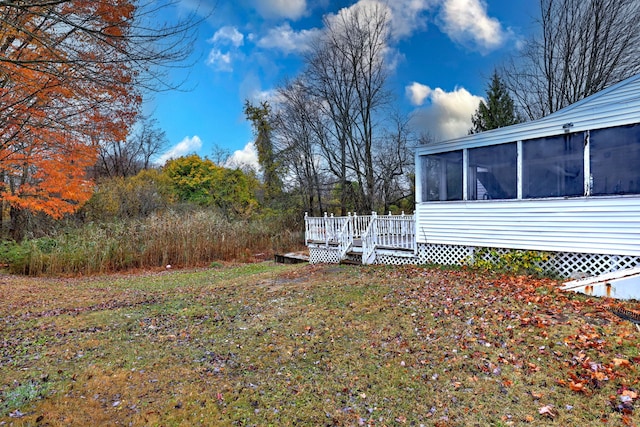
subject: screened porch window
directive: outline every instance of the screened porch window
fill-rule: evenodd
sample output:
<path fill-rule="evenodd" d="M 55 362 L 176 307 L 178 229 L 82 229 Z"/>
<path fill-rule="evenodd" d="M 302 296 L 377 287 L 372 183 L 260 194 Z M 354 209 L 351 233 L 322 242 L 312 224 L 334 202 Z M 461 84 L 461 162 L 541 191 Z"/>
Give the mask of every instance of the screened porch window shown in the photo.
<path fill-rule="evenodd" d="M 591 167 L 592 186 L 591 195 L 640 194 L 640 125 L 634 125 L 594 130 L 590 132 Z"/>
<path fill-rule="evenodd" d="M 583 132 L 529 140 L 523 142 L 523 156 L 522 161 L 523 179 L 523 198 L 535 198 L 573 196 L 582 196 L 584 192 L 584 139 Z"/>
<path fill-rule="evenodd" d="M 517 147 L 515 143 L 498 145 L 469 149 L 469 164 L 467 176 L 468 182 L 468 200 L 505 199 L 515 199 L 517 195 Z"/>
<path fill-rule="evenodd" d="M 422 201 L 445 201 L 462 200 L 463 176 L 463 154 L 461 150 L 444 153 L 422 156 L 422 164 L 424 177 L 422 191 Z"/>

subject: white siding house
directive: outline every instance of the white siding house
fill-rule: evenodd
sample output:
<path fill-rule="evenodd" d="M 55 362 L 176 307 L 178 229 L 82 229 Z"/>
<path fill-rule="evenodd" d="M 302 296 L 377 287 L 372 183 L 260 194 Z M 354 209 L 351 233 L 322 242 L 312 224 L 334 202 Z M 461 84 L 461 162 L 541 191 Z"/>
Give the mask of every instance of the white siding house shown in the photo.
<path fill-rule="evenodd" d="M 416 236 L 418 247 L 438 245 L 441 256 L 453 264 L 461 254 L 479 247 L 544 251 L 553 251 L 557 270 L 564 274 L 581 272 L 592 274 L 640 265 L 640 74 L 582 100 L 542 119 L 419 147 L 416 152 Z"/>
<path fill-rule="evenodd" d="M 424 263 L 457 264 L 473 258 L 478 248 L 492 248 L 499 254 L 514 250 L 549 251 L 551 257 L 544 269 L 567 276 L 577 273 L 592 275 L 640 266 L 640 74 L 541 119 L 455 139 L 420 146 L 416 151 L 416 208 L 413 216 L 323 217 L 306 219 L 306 236 L 311 262 L 339 262 L 346 259 L 362 259 L 362 263 Z"/>

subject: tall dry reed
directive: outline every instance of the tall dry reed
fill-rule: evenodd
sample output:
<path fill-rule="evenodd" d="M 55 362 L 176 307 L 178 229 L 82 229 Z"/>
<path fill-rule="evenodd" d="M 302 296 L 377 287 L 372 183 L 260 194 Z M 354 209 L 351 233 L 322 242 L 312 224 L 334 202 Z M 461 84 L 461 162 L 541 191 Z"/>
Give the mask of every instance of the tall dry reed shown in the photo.
<path fill-rule="evenodd" d="M 139 268 L 150 268 L 169 265 L 180 267 L 203 266 L 215 261 L 251 261 L 258 253 L 267 258 L 275 251 L 300 247 L 301 230 L 275 229 L 272 221 L 265 219 L 241 220 L 231 220 L 216 212 L 203 210 L 187 212 L 166 212 L 143 219 L 100 224 L 92 223 L 58 233 L 51 237 L 25 241 L 19 244 L 4 244 L 0 256 L 13 273 L 34 275 L 95 274 Z"/>

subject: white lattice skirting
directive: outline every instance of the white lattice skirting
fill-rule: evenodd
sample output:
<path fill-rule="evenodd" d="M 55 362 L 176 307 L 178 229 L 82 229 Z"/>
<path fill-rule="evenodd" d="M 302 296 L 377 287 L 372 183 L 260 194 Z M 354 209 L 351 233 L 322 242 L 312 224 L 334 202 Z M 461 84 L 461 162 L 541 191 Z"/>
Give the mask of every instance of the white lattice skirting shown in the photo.
<path fill-rule="evenodd" d="M 640 266 L 640 256 L 632 256 L 559 252 L 549 252 L 551 255 L 549 260 L 540 265 L 544 271 L 565 277 L 569 277 L 578 274 L 597 275 Z M 420 264 L 461 265 L 473 258 L 476 248 L 467 246 L 424 244 L 418 243 L 418 254 L 414 257 L 401 257 L 384 254 L 378 254 L 374 263 L 389 265 Z M 310 263 L 340 263 L 338 248 L 309 248 L 310 258 Z M 510 252 L 509 249 L 494 249 L 500 255 Z"/>
<path fill-rule="evenodd" d="M 319 248 L 309 247 L 309 261 L 311 264 L 324 263 L 333 263 L 337 264 L 340 263 L 340 254 L 338 248 Z"/>

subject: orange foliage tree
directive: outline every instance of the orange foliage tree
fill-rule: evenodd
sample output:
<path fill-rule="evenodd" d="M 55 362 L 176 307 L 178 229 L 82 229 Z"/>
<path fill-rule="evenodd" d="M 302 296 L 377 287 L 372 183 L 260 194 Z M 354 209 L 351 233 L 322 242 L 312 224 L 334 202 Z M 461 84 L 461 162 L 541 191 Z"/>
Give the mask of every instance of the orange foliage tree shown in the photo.
<path fill-rule="evenodd" d="M 157 11 L 163 7 L 150 0 L 146 3 L 133 0 L 16 0 L 0 2 L 0 195 L 4 212 L 10 208 L 12 222 L 20 211 L 41 212 L 56 218 L 75 211 L 92 195 L 93 186 L 86 171 L 95 163 L 100 142 L 124 140 L 136 117 L 141 101 L 141 90 L 149 87 L 147 83 L 159 77 L 151 71 L 154 64 L 186 58 L 187 31 L 193 27 L 185 22 L 170 27 L 161 25 L 156 29 L 148 24 L 150 10 Z"/>

